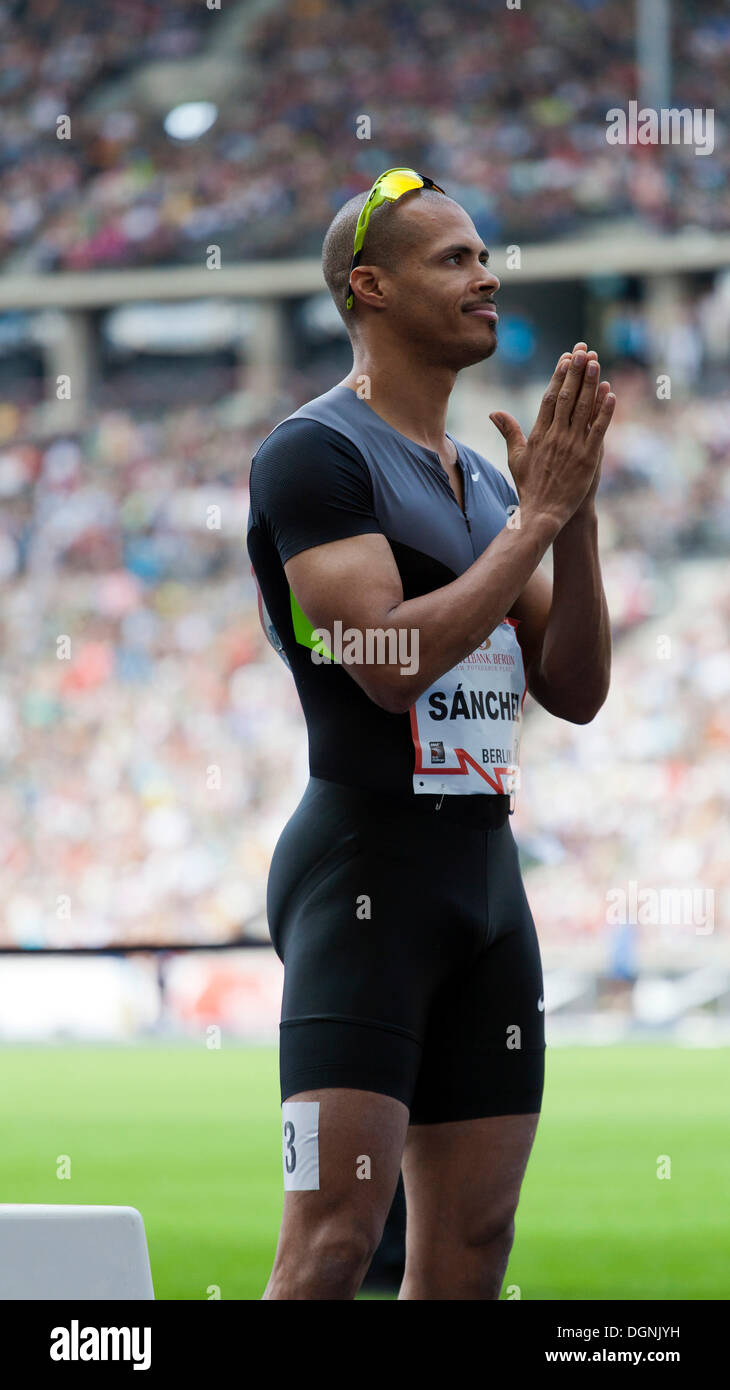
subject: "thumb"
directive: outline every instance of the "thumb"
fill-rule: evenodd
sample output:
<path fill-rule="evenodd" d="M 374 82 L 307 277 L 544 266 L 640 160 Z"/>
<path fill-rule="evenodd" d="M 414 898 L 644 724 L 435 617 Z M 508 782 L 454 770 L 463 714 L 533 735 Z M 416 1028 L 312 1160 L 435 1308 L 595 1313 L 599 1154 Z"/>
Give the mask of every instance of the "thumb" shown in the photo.
<path fill-rule="evenodd" d="M 489 417 L 507 442 L 508 448 L 517 444 L 524 444 L 526 441 L 518 421 L 510 415 L 503 412 L 494 412 Z"/>

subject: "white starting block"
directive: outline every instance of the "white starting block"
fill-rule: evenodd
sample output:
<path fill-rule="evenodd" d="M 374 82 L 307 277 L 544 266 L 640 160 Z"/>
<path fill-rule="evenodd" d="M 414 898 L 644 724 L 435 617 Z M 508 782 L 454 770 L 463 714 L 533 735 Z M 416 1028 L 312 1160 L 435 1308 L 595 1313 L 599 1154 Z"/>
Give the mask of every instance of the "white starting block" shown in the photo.
<path fill-rule="evenodd" d="M 0 1300 L 154 1300 L 154 1294 L 143 1220 L 138 1209 L 126 1206 L 0 1204 Z"/>

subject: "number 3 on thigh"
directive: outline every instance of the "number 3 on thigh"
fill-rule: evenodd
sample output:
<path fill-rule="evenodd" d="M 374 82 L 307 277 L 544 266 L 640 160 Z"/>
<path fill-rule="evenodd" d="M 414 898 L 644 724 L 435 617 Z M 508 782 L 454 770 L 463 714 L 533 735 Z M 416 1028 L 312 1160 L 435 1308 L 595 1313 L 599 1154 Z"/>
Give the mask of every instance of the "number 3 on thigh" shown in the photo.
<path fill-rule="evenodd" d="M 319 1190 L 319 1101 L 309 1102 L 287 1102 L 282 1103 L 282 1152 L 285 1190 Z"/>

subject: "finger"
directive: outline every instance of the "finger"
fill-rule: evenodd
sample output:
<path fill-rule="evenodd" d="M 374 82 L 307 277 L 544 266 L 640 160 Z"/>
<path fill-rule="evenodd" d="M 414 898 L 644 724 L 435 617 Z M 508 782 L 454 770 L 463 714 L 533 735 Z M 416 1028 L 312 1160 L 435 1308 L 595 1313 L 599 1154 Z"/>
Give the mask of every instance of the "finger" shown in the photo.
<path fill-rule="evenodd" d="M 566 363 L 569 365 L 574 353 L 575 349 L 572 351 L 564 351 L 561 355 L 556 366 L 556 371 L 560 371 Z M 596 350 L 591 350 L 586 353 L 586 360 L 598 359 Z M 575 345 L 582 350 L 585 348 L 585 344 Z"/>
<path fill-rule="evenodd" d="M 506 441 L 509 450 L 516 446 L 524 445 L 526 441 L 518 421 L 506 412 L 492 412 L 489 417 Z"/>
<path fill-rule="evenodd" d="M 610 390 L 610 382 L 607 380 L 601 381 L 597 389 L 592 417 L 590 423 L 592 424 L 597 415 L 603 400 Z"/>
<path fill-rule="evenodd" d="M 590 350 L 586 352 L 586 364 L 597 359 L 597 354 L 596 350 Z M 573 353 L 567 352 L 562 354 L 558 364 L 560 367 L 565 359 L 569 361 L 572 359 Z M 585 344 L 578 344 L 575 346 L 581 350 L 585 349 Z M 594 406 L 591 418 L 591 422 L 594 417 L 596 409 L 596 405 L 594 401 Z"/>
<path fill-rule="evenodd" d="M 564 360 L 570 362 L 574 354 L 570 351 L 563 352 L 558 360 L 558 367 Z M 586 353 L 587 360 L 597 359 L 597 353 L 595 350 L 591 350 Z"/>
<path fill-rule="evenodd" d="M 571 422 L 585 436 L 593 417 L 596 393 L 600 377 L 600 364 L 594 359 L 590 359 L 586 363 L 582 385 L 572 413 Z"/>
<path fill-rule="evenodd" d="M 610 391 L 604 396 L 601 406 L 591 427 L 588 436 L 588 442 L 591 453 L 597 458 L 604 437 L 613 416 L 616 403 L 616 396 Z"/>
<path fill-rule="evenodd" d="M 586 353 L 582 350 L 578 350 L 573 356 L 560 388 L 554 410 L 554 423 L 568 427 L 582 384 L 586 363 Z"/>
<path fill-rule="evenodd" d="M 597 354 L 596 350 L 586 350 L 585 342 L 577 345 L 572 351 L 568 351 L 561 354 L 561 359 L 565 357 L 570 358 L 573 356 L 576 350 L 581 350 L 585 352 L 588 359 L 597 358 Z"/>
<path fill-rule="evenodd" d="M 572 359 L 570 353 L 564 353 L 559 360 L 552 378 L 543 397 L 535 424 L 533 432 L 542 433 L 547 430 L 553 421 L 555 408 L 559 393 Z"/>
<path fill-rule="evenodd" d="M 600 379 L 600 367 L 595 379 L 596 392 L 594 396 L 594 401 L 588 425 L 592 422 L 595 414 L 597 393 Z M 598 362 L 598 356 L 596 350 L 591 350 L 587 352 L 587 368 L 591 361 Z"/>

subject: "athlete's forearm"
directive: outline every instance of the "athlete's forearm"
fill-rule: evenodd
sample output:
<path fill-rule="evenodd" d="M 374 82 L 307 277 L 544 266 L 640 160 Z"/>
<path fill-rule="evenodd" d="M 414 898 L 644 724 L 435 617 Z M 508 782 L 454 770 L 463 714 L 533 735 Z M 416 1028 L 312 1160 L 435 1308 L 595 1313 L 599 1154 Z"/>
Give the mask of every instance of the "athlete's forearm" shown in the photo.
<path fill-rule="evenodd" d="M 408 709 L 433 682 L 476 649 L 506 616 L 557 535 L 558 523 L 546 514 L 523 514 L 516 518 L 519 524 L 505 527 L 489 546 L 465 572 L 452 582 L 423 596 L 401 602 L 387 613 L 386 626 L 409 632 L 418 631 L 418 668 L 411 674 L 401 675 L 392 667 L 392 689 L 394 705 L 400 712 Z"/>
<path fill-rule="evenodd" d="M 553 595 L 538 671 L 531 676 L 531 692 L 550 713 L 575 723 L 586 723 L 593 719 L 605 700 L 610 684 L 611 654 L 610 620 L 601 575 L 595 510 L 591 508 L 575 515 L 560 532 L 553 543 Z"/>

